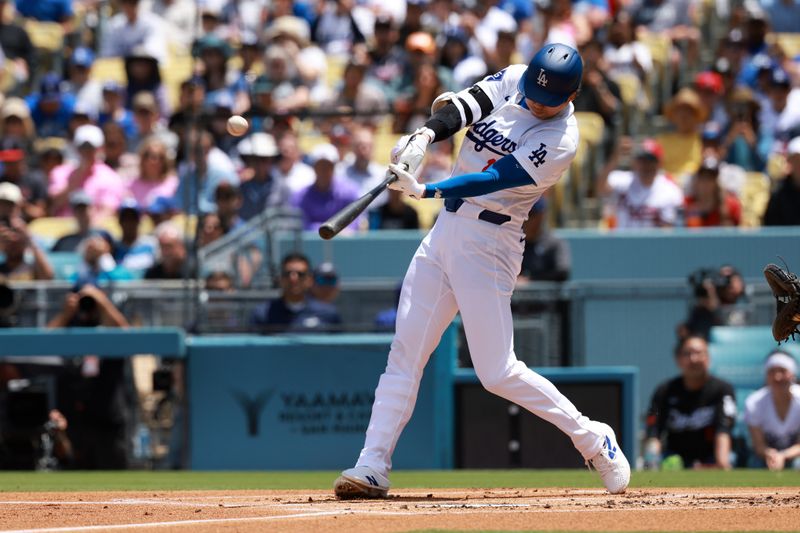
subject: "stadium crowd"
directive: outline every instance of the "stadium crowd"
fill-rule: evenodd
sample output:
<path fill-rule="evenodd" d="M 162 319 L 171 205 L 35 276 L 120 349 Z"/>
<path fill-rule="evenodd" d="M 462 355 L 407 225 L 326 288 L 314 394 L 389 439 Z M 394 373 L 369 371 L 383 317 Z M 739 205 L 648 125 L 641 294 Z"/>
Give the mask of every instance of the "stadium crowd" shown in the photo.
<path fill-rule="evenodd" d="M 797 0 L 703 1 L 699 0 L 412 0 L 388 3 L 370 0 L 46 0 L 0 1 L 0 289 L 13 282 L 58 278 L 51 254 L 74 252 L 73 291 L 49 325 L 127 326 L 127 320 L 97 286 L 135 279 L 178 279 L 200 276 L 218 293 L 251 286 L 264 257 L 253 247 L 228 270 L 208 270 L 190 260 L 194 253 L 246 225 L 269 207 L 295 207 L 308 231 L 381 181 L 390 150 L 397 138 L 421 125 L 439 93 L 459 90 L 514 63 L 525 63 L 544 42 L 563 42 L 579 49 L 585 62 L 584 81 L 575 105 L 584 142 L 559 194 L 544 200 L 532 208 L 520 281 L 568 279 L 570 267 L 569 250 L 549 232 L 549 227 L 576 224 L 567 214 L 582 211 L 582 221 L 610 228 L 800 225 L 800 4 Z M 691 315 L 674 356 L 683 375 L 656 391 L 647 421 L 651 465 L 657 455 L 678 455 L 683 463 L 729 467 L 723 435 L 730 434 L 732 390 L 708 374 L 707 330 L 717 321 L 715 310 L 701 303 Z M 262 332 L 335 328 L 341 320 L 335 308 L 337 277 L 331 265 L 314 266 L 300 254 L 286 256 L 275 276 L 281 296 L 254 309 L 250 326 Z M 782 468 L 800 455 L 800 392 L 795 384 L 796 364 L 789 354 L 777 353 L 765 362 L 766 387 L 747 400 L 746 420 L 757 459 L 771 468 Z M 429 228 L 439 206 L 435 202 L 410 204 L 396 191 L 386 191 L 347 232 Z M 449 174 L 457 141 L 431 146 L 420 179 L 436 182 Z M 226 131 L 226 120 L 235 113 L 249 120 L 248 135 L 236 138 Z M 776 418 L 760 406 L 770 394 L 779 399 Z M 51 415 L 57 436 L 66 429 L 62 413 Z M 674 394 L 683 416 L 668 415 Z M 61 438 L 61 453 L 71 454 L 70 444 Z"/>

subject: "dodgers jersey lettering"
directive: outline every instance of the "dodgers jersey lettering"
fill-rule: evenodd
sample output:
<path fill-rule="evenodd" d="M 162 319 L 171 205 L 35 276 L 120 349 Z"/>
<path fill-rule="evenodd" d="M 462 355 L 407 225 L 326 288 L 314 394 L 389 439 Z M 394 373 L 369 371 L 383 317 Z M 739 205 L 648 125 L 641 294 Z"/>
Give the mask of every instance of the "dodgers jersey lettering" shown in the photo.
<path fill-rule="evenodd" d="M 533 180 L 533 184 L 506 189 L 475 197 L 465 198 L 465 201 L 495 212 L 506 214 L 512 217 L 512 226 L 519 228 L 533 205 L 547 189 L 554 185 L 568 168 L 576 153 L 579 137 L 577 122 L 574 116 L 574 106 L 570 103 L 559 115 L 544 121 L 534 117 L 524 103 L 524 96 L 517 90 L 519 81 L 526 71 L 526 65 L 511 65 L 505 69 L 476 83 L 492 101 L 494 107 L 491 113 L 468 128 L 451 175 L 455 176 L 483 171 L 504 156 L 513 156 Z"/>

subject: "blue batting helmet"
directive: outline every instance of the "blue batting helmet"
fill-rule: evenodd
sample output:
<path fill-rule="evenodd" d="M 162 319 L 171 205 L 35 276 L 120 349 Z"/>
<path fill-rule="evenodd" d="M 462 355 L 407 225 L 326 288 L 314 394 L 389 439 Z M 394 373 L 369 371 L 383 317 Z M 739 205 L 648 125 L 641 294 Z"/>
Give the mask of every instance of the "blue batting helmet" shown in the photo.
<path fill-rule="evenodd" d="M 578 52 L 568 45 L 554 43 L 546 45 L 537 52 L 531 61 L 526 72 L 520 80 L 518 90 L 527 98 L 540 104 L 553 107 L 558 106 L 566 102 L 570 95 L 579 88 L 581 82 L 583 70 L 583 62 Z"/>

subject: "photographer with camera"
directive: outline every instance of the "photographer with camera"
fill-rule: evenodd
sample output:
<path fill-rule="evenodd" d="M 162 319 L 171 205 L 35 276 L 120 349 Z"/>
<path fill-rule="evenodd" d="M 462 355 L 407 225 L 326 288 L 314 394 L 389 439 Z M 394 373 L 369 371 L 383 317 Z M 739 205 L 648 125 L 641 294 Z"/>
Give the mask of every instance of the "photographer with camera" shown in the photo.
<path fill-rule="evenodd" d="M 129 358 L 102 358 L 96 355 L 87 355 L 67 361 L 62 378 L 59 382 L 59 407 L 69 421 L 67 433 L 73 446 L 73 460 L 70 466 L 77 469 L 123 469 L 127 467 L 127 449 L 126 430 L 131 404 L 125 380 Z M 90 284 L 86 284 L 66 296 L 63 308 L 48 324 L 47 328 L 76 327 L 111 327 L 128 328 L 129 322 L 101 289 Z"/>
<path fill-rule="evenodd" d="M 740 301 L 745 294 L 745 284 L 741 275 L 732 265 L 724 265 L 718 269 L 702 268 L 694 272 L 689 276 L 688 281 L 694 292 L 695 303 L 686 321 L 678 327 L 678 334 L 681 339 L 691 335 L 696 335 L 708 339 L 711 327 L 723 325 L 728 326 L 737 326 L 746 325 L 749 321 L 748 311 L 743 307 Z"/>

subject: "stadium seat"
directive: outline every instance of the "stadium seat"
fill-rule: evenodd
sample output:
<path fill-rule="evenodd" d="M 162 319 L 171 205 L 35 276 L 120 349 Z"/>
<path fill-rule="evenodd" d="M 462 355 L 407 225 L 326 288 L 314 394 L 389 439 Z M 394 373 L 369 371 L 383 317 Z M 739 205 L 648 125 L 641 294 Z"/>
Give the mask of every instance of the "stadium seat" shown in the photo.
<path fill-rule="evenodd" d="M 800 55 L 800 33 L 770 33 L 767 38 L 768 42 L 773 42 L 779 46 L 790 59 Z"/>
<path fill-rule="evenodd" d="M 64 39 L 64 31 L 61 24 L 53 22 L 45 22 L 33 19 L 25 19 L 23 25 L 29 36 L 34 47 L 43 50 L 50 52 L 57 52 L 61 50 Z"/>
<path fill-rule="evenodd" d="M 127 79 L 123 59 L 118 57 L 104 57 L 102 58 L 97 58 L 93 64 L 90 76 L 93 79 L 101 83 L 108 81 L 115 81 L 123 85 L 127 84 Z"/>
<path fill-rule="evenodd" d="M 75 231 L 76 229 L 75 221 L 71 218 L 65 217 L 44 217 L 33 220 L 29 225 L 29 229 L 32 234 L 43 239 L 48 239 L 55 240 L 62 236 Z"/>
<path fill-rule="evenodd" d="M 768 202 L 770 197 L 770 190 L 771 184 L 768 176 L 759 172 L 748 172 L 740 199 L 743 211 L 741 225 L 744 227 L 759 227 Z"/>

